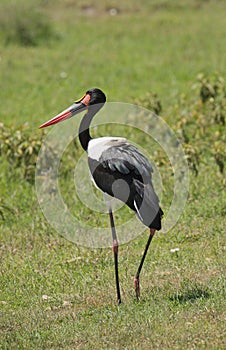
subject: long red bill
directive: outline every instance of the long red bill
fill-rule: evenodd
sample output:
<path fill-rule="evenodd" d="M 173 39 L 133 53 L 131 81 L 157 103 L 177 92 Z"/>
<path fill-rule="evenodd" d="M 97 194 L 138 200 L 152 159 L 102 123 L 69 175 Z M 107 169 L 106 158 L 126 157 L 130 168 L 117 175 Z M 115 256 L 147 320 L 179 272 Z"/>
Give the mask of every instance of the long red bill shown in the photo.
<path fill-rule="evenodd" d="M 67 110 L 63 112 L 46 122 L 42 124 L 39 128 L 49 127 L 47 126 L 49 126 L 57 123 L 67 119 L 73 116 L 72 115 L 72 114 L 70 110 Z"/>
<path fill-rule="evenodd" d="M 75 103 L 65 110 L 53 118 L 46 122 L 42 124 L 39 128 L 44 128 L 55 124 L 65 120 L 83 111 L 87 108 L 87 105 L 83 103 L 83 99 L 82 102 Z"/>

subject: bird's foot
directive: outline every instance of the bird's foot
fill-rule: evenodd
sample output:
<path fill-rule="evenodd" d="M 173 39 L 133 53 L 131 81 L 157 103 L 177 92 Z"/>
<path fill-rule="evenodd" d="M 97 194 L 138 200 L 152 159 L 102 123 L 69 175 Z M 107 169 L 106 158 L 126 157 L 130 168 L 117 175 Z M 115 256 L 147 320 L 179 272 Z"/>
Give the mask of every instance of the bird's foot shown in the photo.
<path fill-rule="evenodd" d="M 137 300 L 141 299 L 140 298 L 140 289 L 139 278 L 136 278 L 135 276 L 134 281 L 134 285 L 136 297 Z"/>

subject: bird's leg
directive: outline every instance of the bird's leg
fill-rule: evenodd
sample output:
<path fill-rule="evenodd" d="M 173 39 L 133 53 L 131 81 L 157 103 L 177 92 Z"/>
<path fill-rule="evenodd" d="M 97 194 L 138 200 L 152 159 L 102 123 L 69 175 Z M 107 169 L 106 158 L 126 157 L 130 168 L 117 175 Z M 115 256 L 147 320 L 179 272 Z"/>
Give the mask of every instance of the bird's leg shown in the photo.
<path fill-rule="evenodd" d="M 119 282 L 118 265 L 118 242 L 115 228 L 113 214 L 111 208 L 109 208 L 109 212 L 111 227 L 113 243 L 114 262 L 115 266 L 115 271 L 116 285 L 118 304 L 122 303 L 121 302 L 120 289 Z"/>
<path fill-rule="evenodd" d="M 137 300 L 139 300 L 140 296 L 140 291 L 139 278 L 142 267 L 147 253 L 149 247 L 153 237 L 155 233 L 155 229 L 150 228 L 150 233 L 144 252 L 141 261 L 134 279 L 134 286 Z"/>

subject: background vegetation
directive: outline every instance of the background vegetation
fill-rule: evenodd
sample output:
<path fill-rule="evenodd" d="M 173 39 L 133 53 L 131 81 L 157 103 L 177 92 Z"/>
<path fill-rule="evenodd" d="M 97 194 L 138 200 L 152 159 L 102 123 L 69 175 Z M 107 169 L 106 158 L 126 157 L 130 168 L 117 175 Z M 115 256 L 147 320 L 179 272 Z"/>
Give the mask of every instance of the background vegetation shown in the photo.
<path fill-rule="evenodd" d="M 225 336 L 224 289 L 223 255 L 225 250 L 225 199 L 224 195 L 225 177 L 225 50 L 226 44 L 225 1 L 184 0 L 122 1 L 80 1 L 66 0 L 32 1 L 32 7 L 28 0 L 12 1 L 0 0 L 0 105 L 0 186 L 1 286 L 0 307 L 1 311 L 0 348 L 7 349 L 223 349 Z M 72 244 L 61 237 L 51 228 L 43 216 L 39 207 L 34 186 L 34 174 L 37 155 L 45 133 L 37 129 L 40 124 L 57 113 L 92 86 L 98 86 L 107 92 L 108 100 L 135 103 L 158 112 L 175 131 L 183 144 L 190 167 L 190 192 L 186 208 L 178 223 L 167 235 L 157 234 L 147 257 L 141 279 L 141 299 L 139 303 L 134 300 L 133 279 L 147 237 L 147 233 L 126 245 L 120 246 L 120 276 L 124 303 L 118 309 L 116 301 L 112 252 L 110 248 L 93 250 Z M 74 159 L 82 154 L 79 145 L 71 145 L 64 157 L 61 183 L 69 181 Z M 159 166 L 165 187 L 164 202 L 169 199 L 168 182 L 172 172 L 162 154 L 154 154 L 155 161 Z M 79 202 L 74 204 L 76 215 L 82 215 L 92 224 L 99 224 L 95 214 L 87 213 Z M 118 130 L 101 128 L 95 133 L 100 136 L 108 132 L 114 135 Z M 123 130 L 127 137 L 135 142 L 139 135 Z M 116 223 L 124 218 L 117 213 Z M 145 140 L 139 140 L 141 146 L 145 148 Z M 132 215 L 126 209 L 123 215 Z"/>

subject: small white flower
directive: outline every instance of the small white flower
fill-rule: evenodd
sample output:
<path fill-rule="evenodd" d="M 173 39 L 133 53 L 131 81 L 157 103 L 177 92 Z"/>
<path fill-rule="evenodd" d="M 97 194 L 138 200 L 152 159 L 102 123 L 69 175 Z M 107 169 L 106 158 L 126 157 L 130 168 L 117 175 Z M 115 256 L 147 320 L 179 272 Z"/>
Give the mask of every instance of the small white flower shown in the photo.
<path fill-rule="evenodd" d="M 116 16 L 118 14 L 118 10 L 116 8 L 112 8 L 109 10 L 109 14 L 112 16 Z"/>
<path fill-rule="evenodd" d="M 169 251 L 172 253 L 174 253 L 179 251 L 179 248 L 174 248 Z"/>
<path fill-rule="evenodd" d="M 47 295 L 42 295 L 42 300 L 47 300 L 51 299 L 51 297 Z"/>
<path fill-rule="evenodd" d="M 67 77 L 67 73 L 65 72 L 61 72 L 60 75 L 61 78 L 63 79 Z"/>

